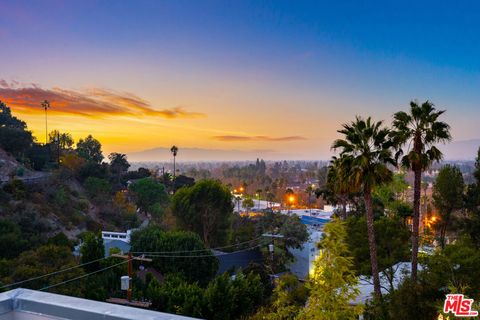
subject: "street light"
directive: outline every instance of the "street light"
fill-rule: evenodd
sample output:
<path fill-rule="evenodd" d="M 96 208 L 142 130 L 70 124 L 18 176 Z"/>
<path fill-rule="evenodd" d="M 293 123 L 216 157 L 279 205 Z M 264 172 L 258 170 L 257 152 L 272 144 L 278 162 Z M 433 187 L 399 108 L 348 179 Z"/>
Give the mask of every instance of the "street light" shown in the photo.
<path fill-rule="evenodd" d="M 288 199 L 291 205 L 294 203 L 295 199 L 296 198 L 292 195 L 290 195 Z"/>

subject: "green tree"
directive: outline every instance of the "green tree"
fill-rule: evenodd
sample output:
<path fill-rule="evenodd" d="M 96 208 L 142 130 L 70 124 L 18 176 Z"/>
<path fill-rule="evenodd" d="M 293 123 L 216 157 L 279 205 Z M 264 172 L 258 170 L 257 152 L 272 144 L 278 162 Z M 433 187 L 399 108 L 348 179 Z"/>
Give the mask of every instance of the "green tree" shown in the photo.
<path fill-rule="evenodd" d="M 13 116 L 9 107 L 8 107 L 0 100 L 0 146 L 1 148 L 17 157 L 22 157 L 25 153 L 33 144 L 33 137 L 30 131 L 27 131 L 27 127 L 25 122 Z"/>
<path fill-rule="evenodd" d="M 96 140 L 91 134 L 84 139 L 80 139 L 77 144 L 76 149 L 77 154 L 87 160 L 96 163 L 100 164 L 104 158 L 102 153 L 101 144 L 98 140 Z"/>
<path fill-rule="evenodd" d="M 168 200 L 168 196 L 164 185 L 159 183 L 152 178 L 148 177 L 149 178 L 143 178 L 137 181 L 130 185 L 129 190 L 134 194 L 135 202 L 138 208 L 145 212 L 152 214 L 158 217 L 163 213 L 163 207 L 167 204 Z"/>
<path fill-rule="evenodd" d="M 334 157 L 333 158 L 328 168 L 326 179 L 326 183 L 324 187 L 317 190 L 317 196 L 321 196 L 330 203 L 335 205 L 340 203 L 342 207 L 341 217 L 345 220 L 347 217 L 347 205 L 349 198 L 355 193 L 359 191 L 355 189 L 356 186 L 350 183 L 348 173 L 348 172 L 343 171 L 347 168 L 341 166 L 341 159 Z"/>
<path fill-rule="evenodd" d="M 81 262 L 82 264 L 98 260 L 105 257 L 105 253 L 103 240 L 100 234 L 97 235 L 91 232 L 86 232 L 83 236 L 83 242 L 80 249 L 81 255 Z M 93 262 L 83 268 L 88 272 L 96 271 L 100 267 L 100 262 Z"/>
<path fill-rule="evenodd" d="M 390 291 L 394 290 L 394 275 L 396 271 L 394 267 L 398 262 L 405 261 L 408 257 L 410 252 L 409 247 L 410 232 L 398 217 L 381 217 L 374 222 L 379 268 L 390 284 Z M 347 232 L 348 236 L 346 240 L 350 251 L 354 259 L 354 267 L 358 275 L 371 275 L 371 265 L 369 257 L 368 237 L 365 217 L 351 217 L 346 221 Z"/>
<path fill-rule="evenodd" d="M 445 165 L 440 171 L 434 184 L 433 193 L 434 206 L 437 208 L 440 214 L 440 219 L 439 223 L 440 227 L 440 244 L 443 249 L 445 246 L 445 237 L 447 229 L 451 221 L 453 212 L 462 208 L 463 207 L 464 185 L 463 175 L 457 166 Z"/>
<path fill-rule="evenodd" d="M 237 319 L 253 313 L 262 302 L 264 297 L 264 288 L 259 276 L 252 273 L 245 275 L 241 272 L 235 275 L 233 279 L 226 273 L 216 278 L 210 283 L 205 291 L 205 298 L 208 311 L 206 315 L 208 319 L 217 320 L 222 320 Z"/>
<path fill-rule="evenodd" d="M 277 234 L 283 236 L 280 238 L 273 238 L 274 246 L 274 261 L 269 260 L 270 254 L 267 247 L 262 247 L 261 249 L 264 256 L 267 261 L 270 261 L 270 266 L 274 272 L 281 272 L 286 270 L 286 265 L 294 260 L 294 257 L 289 250 L 289 248 L 300 249 L 308 238 L 309 237 L 306 225 L 302 223 L 300 218 L 295 215 L 290 216 L 271 212 L 267 212 L 260 216 L 256 222 L 258 235 L 259 236 L 266 233 L 273 234 Z"/>
<path fill-rule="evenodd" d="M 104 179 L 93 177 L 89 177 L 85 180 L 84 185 L 85 187 L 87 192 L 91 198 L 98 200 L 105 201 L 108 199 L 110 194 L 112 190 L 112 187 L 108 181 Z"/>
<path fill-rule="evenodd" d="M 0 258 L 11 259 L 19 255 L 22 251 L 26 249 L 28 245 L 28 241 L 24 239 L 20 227 L 15 223 L 11 220 L 7 219 L 0 219 Z"/>
<path fill-rule="evenodd" d="M 401 164 L 406 168 L 411 169 L 414 173 L 414 195 L 413 206 L 414 212 L 412 230 L 412 272 L 411 274 L 413 281 L 416 281 L 418 265 L 418 254 L 419 232 L 421 191 L 421 186 L 422 172 L 426 170 L 430 166 L 433 161 L 438 161 L 442 159 L 442 153 L 434 144 L 450 141 L 449 124 L 438 120 L 445 111 L 438 111 L 430 101 L 426 101 L 420 105 L 415 101 L 410 101 L 410 113 L 401 111 L 394 114 L 394 119 L 393 124 L 394 130 L 391 135 L 395 144 L 398 148 L 397 157 L 401 157 Z M 409 152 L 405 154 L 401 148 L 405 146 L 412 146 Z"/>
<path fill-rule="evenodd" d="M 148 252 L 153 254 L 153 266 L 159 271 L 164 274 L 173 273 L 181 273 L 188 281 L 197 281 L 202 284 L 206 284 L 216 273 L 218 269 L 218 259 L 214 257 L 210 250 L 206 249 L 204 244 L 196 233 L 182 231 L 174 232 L 165 232 L 158 226 L 153 225 L 137 231 L 132 234 L 132 251 L 139 252 Z M 189 256 L 194 256 L 194 258 L 189 258 Z"/>
<path fill-rule="evenodd" d="M 388 138 L 390 132 L 387 128 L 382 128 L 382 122 L 373 122 L 370 117 L 365 120 L 359 117 L 351 123 L 342 125 L 344 129 L 337 131 L 343 135 L 345 139 L 338 139 L 333 143 L 332 148 L 336 149 L 340 149 L 340 156 L 338 164 L 347 180 L 354 187 L 362 190 L 365 202 L 367 217 L 368 240 L 369 246 L 372 274 L 374 285 L 374 291 L 377 296 L 381 296 L 378 268 L 377 250 L 375 238 L 373 205 L 372 198 L 372 192 L 374 188 L 382 184 L 392 181 L 392 172 L 388 169 L 387 164 L 395 165 L 391 152 L 392 143 Z"/>
<path fill-rule="evenodd" d="M 307 319 L 329 320 L 336 319 L 356 319 L 362 314 L 362 307 L 358 305 L 353 307 L 351 304 L 359 295 L 358 280 L 353 269 L 353 259 L 350 255 L 346 241 L 347 235 L 345 224 L 337 219 L 326 224 L 323 229 L 324 237 L 318 244 L 321 250 L 319 255 L 314 264 L 314 271 L 308 282 L 308 286 L 310 290 L 310 295 L 306 308 L 302 310 L 300 318 Z"/>
<path fill-rule="evenodd" d="M 195 317 L 204 317 L 204 311 L 205 307 L 204 298 L 204 290 L 196 283 L 189 283 L 180 276 L 173 274 L 166 276 L 162 285 L 155 278 L 150 282 L 147 289 L 147 296 L 152 302 L 152 307 L 160 311 L 161 311 Z"/>
<path fill-rule="evenodd" d="M 120 175 L 125 174 L 130 166 L 130 165 L 125 154 L 117 153 L 110 153 L 108 157 L 110 161 L 110 167 L 113 173 L 120 176 Z"/>
<path fill-rule="evenodd" d="M 278 279 L 274 290 L 272 296 L 270 305 L 261 308 L 256 314 L 249 318 L 251 320 L 295 320 L 302 309 L 303 309 L 308 298 L 309 291 L 298 279 L 298 278 L 291 274 L 284 274 Z"/>
<path fill-rule="evenodd" d="M 233 213 L 233 207 L 232 196 L 229 190 L 219 182 L 215 180 L 203 180 L 190 187 L 182 188 L 175 193 L 172 200 L 172 211 L 181 226 L 187 230 L 193 231 L 200 235 L 207 246 L 220 246 L 225 244 L 228 239 L 228 233 L 231 225 Z"/>
<path fill-rule="evenodd" d="M 69 247 L 64 246 L 46 245 L 31 251 L 26 251 L 13 261 L 15 266 L 12 273 L 5 282 L 16 282 L 42 276 L 48 273 L 56 272 L 58 270 L 76 266 L 76 263 Z M 35 289 L 38 290 L 48 286 L 52 285 L 83 275 L 83 270 L 81 268 L 70 270 L 47 277 L 40 278 L 35 280 L 24 283 L 22 287 Z M 69 284 L 63 285 L 48 290 L 51 292 L 55 292 L 68 295 L 81 296 L 83 292 L 83 286 L 81 282 Z"/>
<path fill-rule="evenodd" d="M 465 221 L 466 229 L 475 244 L 480 248 L 480 147 L 477 152 L 477 158 L 476 158 L 474 175 L 475 179 L 475 183 L 469 185 L 466 190 L 465 201 L 465 207 L 467 215 Z"/>
<path fill-rule="evenodd" d="M 62 151 L 69 150 L 71 149 L 74 143 L 74 139 L 70 133 L 62 133 L 57 130 L 52 130 L 48 135 L 48 140 L 50 144 L 54 144 L 59 146 Z"/>

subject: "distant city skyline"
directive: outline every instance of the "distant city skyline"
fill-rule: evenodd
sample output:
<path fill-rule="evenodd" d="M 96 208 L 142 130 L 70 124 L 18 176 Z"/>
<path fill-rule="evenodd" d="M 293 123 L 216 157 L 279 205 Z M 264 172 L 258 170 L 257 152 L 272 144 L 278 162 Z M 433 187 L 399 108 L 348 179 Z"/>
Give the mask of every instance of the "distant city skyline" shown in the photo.
<path fill-rule="evenodd" d="M 25 121 L 39 141 L 44 142 L 45 126 L 41 101 L 47 99 L 53 107 L 48 112 L 49 129 L 71 132 L 76 140 L 90 134 L 101 141 L 106 154 L 113 151 L 131 154 L 150 149 L 177 145 L 182 149 L 222 150 L 271 159 L 328 159 L 331 155 L 330 146 L 342 123 L 353 120 L 356 115 L 369 116 L 390 124 L 393 112 L 407 109 L 411 99 L 432 100 L 439 109 L 447 109 L 444 120 L 451 124 L 454 141 L 480 140 L 478 121 L 480 114 L 480 43 L 476 40 L 480 30 L 480 3 L 466 3 L 449 5 L 436 2 L 368 3 L 301 2 L 197 1 L 21 1 L 1 1 L 0 41 L 3 45 L 0 54 L 0 99 L 12 108 L 14 114 Z M 468 154 L 473 146 L 458 142 L 450 153 Z"/>

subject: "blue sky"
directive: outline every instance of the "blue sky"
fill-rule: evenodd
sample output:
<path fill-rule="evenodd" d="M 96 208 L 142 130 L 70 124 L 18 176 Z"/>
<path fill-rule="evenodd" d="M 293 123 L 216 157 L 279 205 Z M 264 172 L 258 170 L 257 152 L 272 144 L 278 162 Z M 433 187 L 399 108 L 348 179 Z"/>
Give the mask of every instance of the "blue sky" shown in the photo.
<path fill-rule="evenodd" d="M 393 112 L 407 108 L 410 99 L 431 100 L 440 108 L 447 109 L 446 120 L 451 124 L 454 140 L 480 138 L 478 126 L 480 93 L 480 4 L 476 2 L 341 1 L 1 1 L 0 6 L 0 78 L 15 87 L 4 100 L 13 101 L 13 110 L 23 115 L 29 110 L 20 106 L 23 88 L 40 87 L 44 92 L 74 92 L 76 97 L 99 98 L 90 94 L 93 87 L 139 97 L 155 110 L 171 110 L 178 107 L 203 117 L 135 117 L 118 114 L 95 116 L 96 109 L 92 108 L 90 117 L 52 111 L 52 124 L 59 128 L 70 128 L 77 137 L 91 131 L 100 137 L 107 149 L 130 151 L 176 143 L 187 147 L 293 152 L 304 158 L 327 157 L 338 127 L 358 114 L 390 121 Z M 41 132 L 41 122 L 32 113 L 26 120 L 34 131 Z M 228 141 L 218 136 L 244 137 Z"/>

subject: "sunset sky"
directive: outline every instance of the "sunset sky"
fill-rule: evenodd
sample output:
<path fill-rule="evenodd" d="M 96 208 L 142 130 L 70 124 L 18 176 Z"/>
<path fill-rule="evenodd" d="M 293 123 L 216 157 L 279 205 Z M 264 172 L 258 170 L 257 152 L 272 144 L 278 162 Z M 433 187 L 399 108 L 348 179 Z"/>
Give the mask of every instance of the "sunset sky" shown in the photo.
<path fill-rule="evenodd" d="M 44 141 L 44 115 L 39 103 L 46 98 L 53 105 L 48 115 L 49 128 L 71 132 L 76 139 L 91 133 L 102 142 L 105 151 L 132 152 L 175 144 L 179 147 L 249 151 L 254 153 L 287 154 L 299 159 L 327 159 L 330 154 L 329 147 L 341 123 L 351 120 L 358 114 L 389 122 L 394 111 L 407 109 L 410 99 L 431 100 L 441 109 L 447 109 L 445 120 L 451 124 L 454 140 L 480 139 L 480 6 L 479 2 L 397 1 L 393 2 L 329 1 L 90 1 L 2 1 L 0 5 L 0 99 L 12 108 L 14 114 L 25 120 L 40 142 Z"/>

